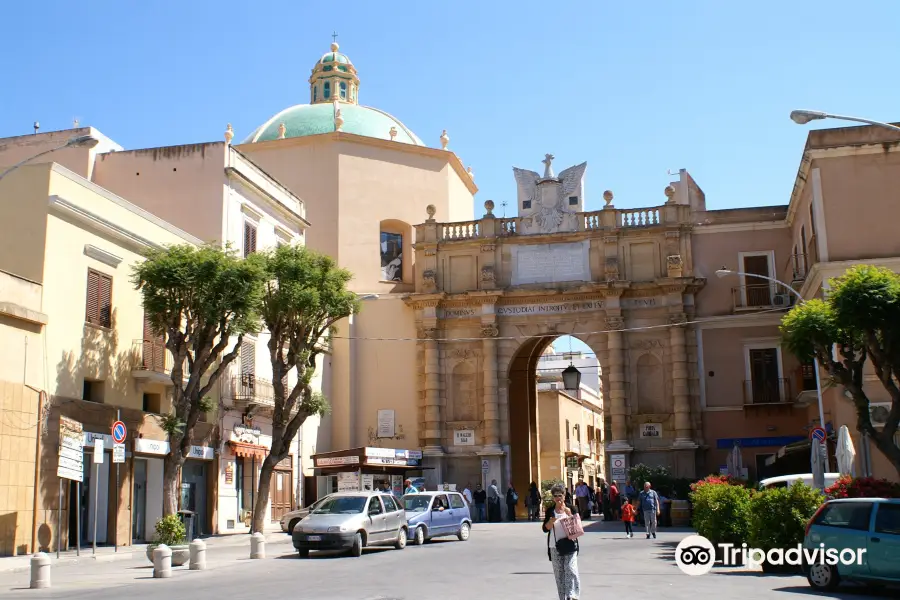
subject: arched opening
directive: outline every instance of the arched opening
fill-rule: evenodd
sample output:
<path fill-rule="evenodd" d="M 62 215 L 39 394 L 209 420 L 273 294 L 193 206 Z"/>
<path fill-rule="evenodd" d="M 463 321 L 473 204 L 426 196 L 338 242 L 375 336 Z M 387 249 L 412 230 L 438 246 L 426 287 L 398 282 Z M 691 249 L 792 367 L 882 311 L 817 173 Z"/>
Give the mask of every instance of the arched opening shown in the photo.
<path fill-rule="evenodd" d="M 598 354 L 587 344 L 576 338 L 543 336 L 528 339 L 519 346 L 508 366 L 508 477 L 523 499 L 531 482 L 561 481 L 570 489 L 582 478 L 590 485 L 595 485 L 605 472 L 603 444 L 605 437 L 603 394 L 603 373 Z M 578 389 L 569 389 L 562 372 L 571 365 L 581 373 Z M 526 507 L 522 501 L 517 507 L 517 516 L 527 517 Z M 602 339 L 590 339 L 594 346 L 601 348 Z"/>
<path fill-rule="evenodd" d="M 394 219 L 380 221 L 380 232 L 379 236 L 380 248 L 380 281 L 385 283 L 402 284 L 413 284 L 412 246 L 414 242 L 412 234 L 412 227 L 406 222 Z"/>

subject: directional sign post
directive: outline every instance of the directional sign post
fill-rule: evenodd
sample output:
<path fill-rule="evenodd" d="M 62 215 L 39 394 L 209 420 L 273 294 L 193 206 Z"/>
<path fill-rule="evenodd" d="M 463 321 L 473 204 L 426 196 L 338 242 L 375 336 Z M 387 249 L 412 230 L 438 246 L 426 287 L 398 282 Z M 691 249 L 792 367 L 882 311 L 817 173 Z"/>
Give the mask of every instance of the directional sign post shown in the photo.
<path fill-rule="evenodd" d="M 63 492 L 63 479 L 77 482 L 77 497 L 80 498 L 80 485 L 83 480 L 83 425 L 79 422 L 61 415 L 59 419 L 59 446 L 57 475 L 59 479 L 59 494 L 57 532 L 57 558 L 59 558 L 60 550 L 60 526 L 62 519 L 61 512 Z M 77 552 L 80 556 L 80 530 L 77 536 L 79 540 Z"/>

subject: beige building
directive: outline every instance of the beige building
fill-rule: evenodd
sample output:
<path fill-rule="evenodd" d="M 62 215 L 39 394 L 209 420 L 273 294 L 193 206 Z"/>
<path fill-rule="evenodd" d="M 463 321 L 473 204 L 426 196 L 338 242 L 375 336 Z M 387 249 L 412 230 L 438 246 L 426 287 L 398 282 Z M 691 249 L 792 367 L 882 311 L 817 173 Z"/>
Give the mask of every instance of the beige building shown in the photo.
<path fill-rule="evenodd" d="M 153 415 L 167 412 L 170 406 L 164 383 L 153 376 L 154 350 L 143 343 L 145 328 L 140 295 L 130 282 L 131 269 L 146 248 L 178 243 L 196 244 L 200 241 L 55 162 L 19 168 L 0 180 L 0 208 L 3 214 L 0 238 L 11 251 L 0 252 L 0 312 L 0 341 L 5 352 L 0 373 L 4 411 L 0 441 L 0 556 L 31 552 L 75 545 L 79 525 L 82 545 L 92 542 L 96 514 L 98 543 L 126 544 L 152 527 L 162 508 L 162 462 L 152 447 L 166 438 Z M 76 457 L 60 458 L 59 424 L 61 414 L 84 425 L 82 462 Z M 128 454 L 118 469 L 112 466 L 110 427 L 118 416 L 129 429 Z M 97 467 L 91 465 L 95 440 L 105 441 L 105 461 Z M 82 477 L 83 484 L 56 476 L 61 463 L 70 477 Z M 57 530 L 57 508 L 62 508 L 62 521 Z M 201 436 L 211 425 L 200 424 Z M 202 459 L 208 449 L 199 448 Z"/>

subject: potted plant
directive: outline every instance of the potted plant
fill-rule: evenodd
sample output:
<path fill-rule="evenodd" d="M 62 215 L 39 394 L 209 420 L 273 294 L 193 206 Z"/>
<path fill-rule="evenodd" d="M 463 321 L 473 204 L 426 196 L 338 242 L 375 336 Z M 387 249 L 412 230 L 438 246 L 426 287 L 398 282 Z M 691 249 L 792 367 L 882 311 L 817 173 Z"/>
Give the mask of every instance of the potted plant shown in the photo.
<path fill-rule="evenodd" d="M 169 547 L 172 551 L 171 562 L 172 566 L 181 566 L 187 563 L 190 557 L 189 550 L 189 546 L 186 542 L 186 532 L 185 527 L 177 515 L 170 515 L 162 517 L 158 520 L 155 527 L 156 533 L 156 538 L 155 542 L 147 546 L 147 557 L 152 563 L 154 549 L 163 544 Z"/>
<path fill-rule="evenodd" d="M 806 525 L 821 504 L 825 499 L 818 490 L 799 482 L 789 487 L 768 489 L 755 494 L 750 503 L 750 546 L 768 552 L 773 549 L 789 550 L 803 543 Z M 762 567 L 764 572 L 770 573 L 794 571 L 796 567 L 789 565 L 771 565 L 764 561 Z"/>

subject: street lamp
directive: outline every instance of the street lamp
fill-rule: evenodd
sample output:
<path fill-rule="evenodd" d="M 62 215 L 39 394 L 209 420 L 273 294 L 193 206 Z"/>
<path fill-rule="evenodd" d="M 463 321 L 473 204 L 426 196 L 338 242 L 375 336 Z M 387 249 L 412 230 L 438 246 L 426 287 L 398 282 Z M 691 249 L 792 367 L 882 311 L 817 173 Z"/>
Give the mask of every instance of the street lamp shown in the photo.
<path fill-rule="evenodd" d="M 562 377 L 564 384 L 565 390 L 580 390 L 581 372 L 575 367 L 573 363 L 571 363 L 566 369 L 562 371 Z"/>
<path fill-rule="evenodd" d="M 819 111 L 805 110 L 795 110 L 790 113 L 791 120 L 798 124 L 806 124 L 813 120 L 834 119 L 863 123 L 888 129 L 896 132 L 900 132 L 900 127 L 886 123 L 857 117 L 837 115 L 827 113 Z"/>
<path fill-rule="evenodd" d="M 0 174 L 0 180 L 11 172 L 37 158 L 44 155 L 61 149 L 73 147 L 87 148 L 89 149 L 95 147 L 99 142 L 99 140 L 90 135 L 82 135 L 70 139 L 60 145 L 41 152 L 26 159 L 8 168 Z"/>
<path fill-rule="evenodd" d="M 777 279 L 761 275 L 730 270 L 724 267 L 716 271 L 716 275 L 719 279 L 730 275 L 734 275 L 761 279 L 778 284 L 782 286 L 796 296 L 801 304 L 805 303 L 806 299 L 789 285 Z M 825 424 L 821 384 L 820 380 L 819 365 L 818 359 L 814 356 L 814 368 L 816 380 L 816 387 L 820 425 L 824 428 Z"/>

